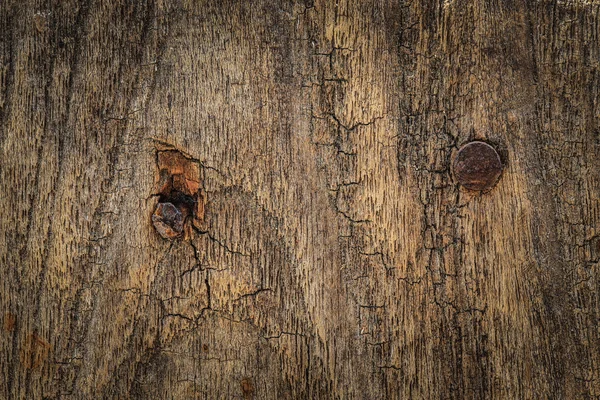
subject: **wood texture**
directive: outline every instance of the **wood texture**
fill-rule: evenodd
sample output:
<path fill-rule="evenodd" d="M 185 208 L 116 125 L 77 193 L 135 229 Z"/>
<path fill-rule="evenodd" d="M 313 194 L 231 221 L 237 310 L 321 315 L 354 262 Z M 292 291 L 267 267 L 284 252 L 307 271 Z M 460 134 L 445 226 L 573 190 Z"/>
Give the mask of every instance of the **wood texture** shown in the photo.
<path fill-rule="evenodd" d="M 0 327 L 0 399 L 385 399 L 600 399 L 600 96 L 600 4 L 592 0 L 238 1 L 10 0 L 0 2 Z M 179 240 L 164 240 L 155 230 L 150 219 L 158 200 L 160 150 L 181 151 L 199 170 L 205 219 Z M 472 193 L 458 186 L 449 169 L 453 155 L 468 140 L 485 140 L 500 152 L 506 167 L 496 187 L 485 193 Z"/>

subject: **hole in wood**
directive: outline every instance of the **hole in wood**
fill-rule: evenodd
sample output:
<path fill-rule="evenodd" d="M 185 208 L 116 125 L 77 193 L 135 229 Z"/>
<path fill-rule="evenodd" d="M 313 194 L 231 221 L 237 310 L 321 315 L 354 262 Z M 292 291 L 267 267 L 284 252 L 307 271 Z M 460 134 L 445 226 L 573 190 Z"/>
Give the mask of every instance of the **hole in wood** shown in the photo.
<path fill-rule="evenodd" d="M 191 224 L 200 224 L 204 218 L 204 197 L 201 187 L 201 170 L 199 161 L 170 146 L 162 145 L 157 150 L 156 162 L 158 169 L 158 179 L 157 188 L 158 202 L 152 216 L 153 225 L 159 234 L 166 239 L 173 239 L 185 236 L 186 228 Z"/>

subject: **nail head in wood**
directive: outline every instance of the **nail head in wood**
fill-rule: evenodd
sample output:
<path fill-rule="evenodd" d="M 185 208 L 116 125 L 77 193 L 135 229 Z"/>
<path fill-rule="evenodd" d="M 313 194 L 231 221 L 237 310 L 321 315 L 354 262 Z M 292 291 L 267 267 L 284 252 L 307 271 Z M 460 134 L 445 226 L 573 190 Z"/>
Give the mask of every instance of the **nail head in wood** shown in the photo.
<path fill-rule="evenodd" d="M 158 204 L 152 217 L 153 224 L 158 233 L 165 239 L 173 239 L 178 237 L 182 234 L 184 225 L 185 216 L 175 205 L 169 202 L 159 203 Z"/>
<path fill-rule="evenodd" d="M 503 170 L 503 165 L 499 155 L 493 147 L 484 142 L 479 141 L 475 141 L 466 144 L 460 148 L 453 162 L 453 172 L 455 177 L 462 186 L 469 190 L 482 191 L 488 190 L 495 186 Z"/>

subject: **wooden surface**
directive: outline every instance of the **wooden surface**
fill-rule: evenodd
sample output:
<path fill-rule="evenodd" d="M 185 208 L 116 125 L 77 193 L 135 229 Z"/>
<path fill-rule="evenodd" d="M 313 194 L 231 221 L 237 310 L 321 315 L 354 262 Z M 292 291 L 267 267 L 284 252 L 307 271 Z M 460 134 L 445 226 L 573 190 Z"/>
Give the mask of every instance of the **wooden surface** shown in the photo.
<path fill-rule="evenodd" d="M 592 0 L 238 1 L 5 0 L 0 3 L 0 399 L 583 399 L 600 398 L 600 69 L 600 4 Z M 198 168 L 205 218 L 181 239 L 165 240 L 155 230 L 150 219 L 158 200 L 160 151 L 178 151 Z M 449 167 L 458 147 L 471 140 L 485 140 L 498 150 L 506 167 L 496 187 L 486 193 L 470 192 L 456 184 Z"/>

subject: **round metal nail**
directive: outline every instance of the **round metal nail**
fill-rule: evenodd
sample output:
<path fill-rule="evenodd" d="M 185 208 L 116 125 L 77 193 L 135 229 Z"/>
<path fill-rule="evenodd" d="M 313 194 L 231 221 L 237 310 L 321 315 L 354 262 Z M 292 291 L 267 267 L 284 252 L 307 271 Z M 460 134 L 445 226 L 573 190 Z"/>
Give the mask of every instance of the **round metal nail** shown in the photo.
<path fill-rule="evenodd" d="M 158 233 L 165 239 L 173 239 L 181 235 L 183 231 L 185 217 L 181 211 L 176 206 L 169 202 L 162 203 L 158 203 L 155 211 L 152 217 L 153 224 Z"/>
<path fill-rule="evenodd" d="M 496 183 L 501 174 L 503 169 L 503 165 L 499 155 L 493 147 L 486 143 L 479 141 L 475 141 L 466 144 L 460 148 L 453 162 L 453 172 L 455 177 L 462 186 L 469 190 L 482 191 L 491 189 Z"/>

